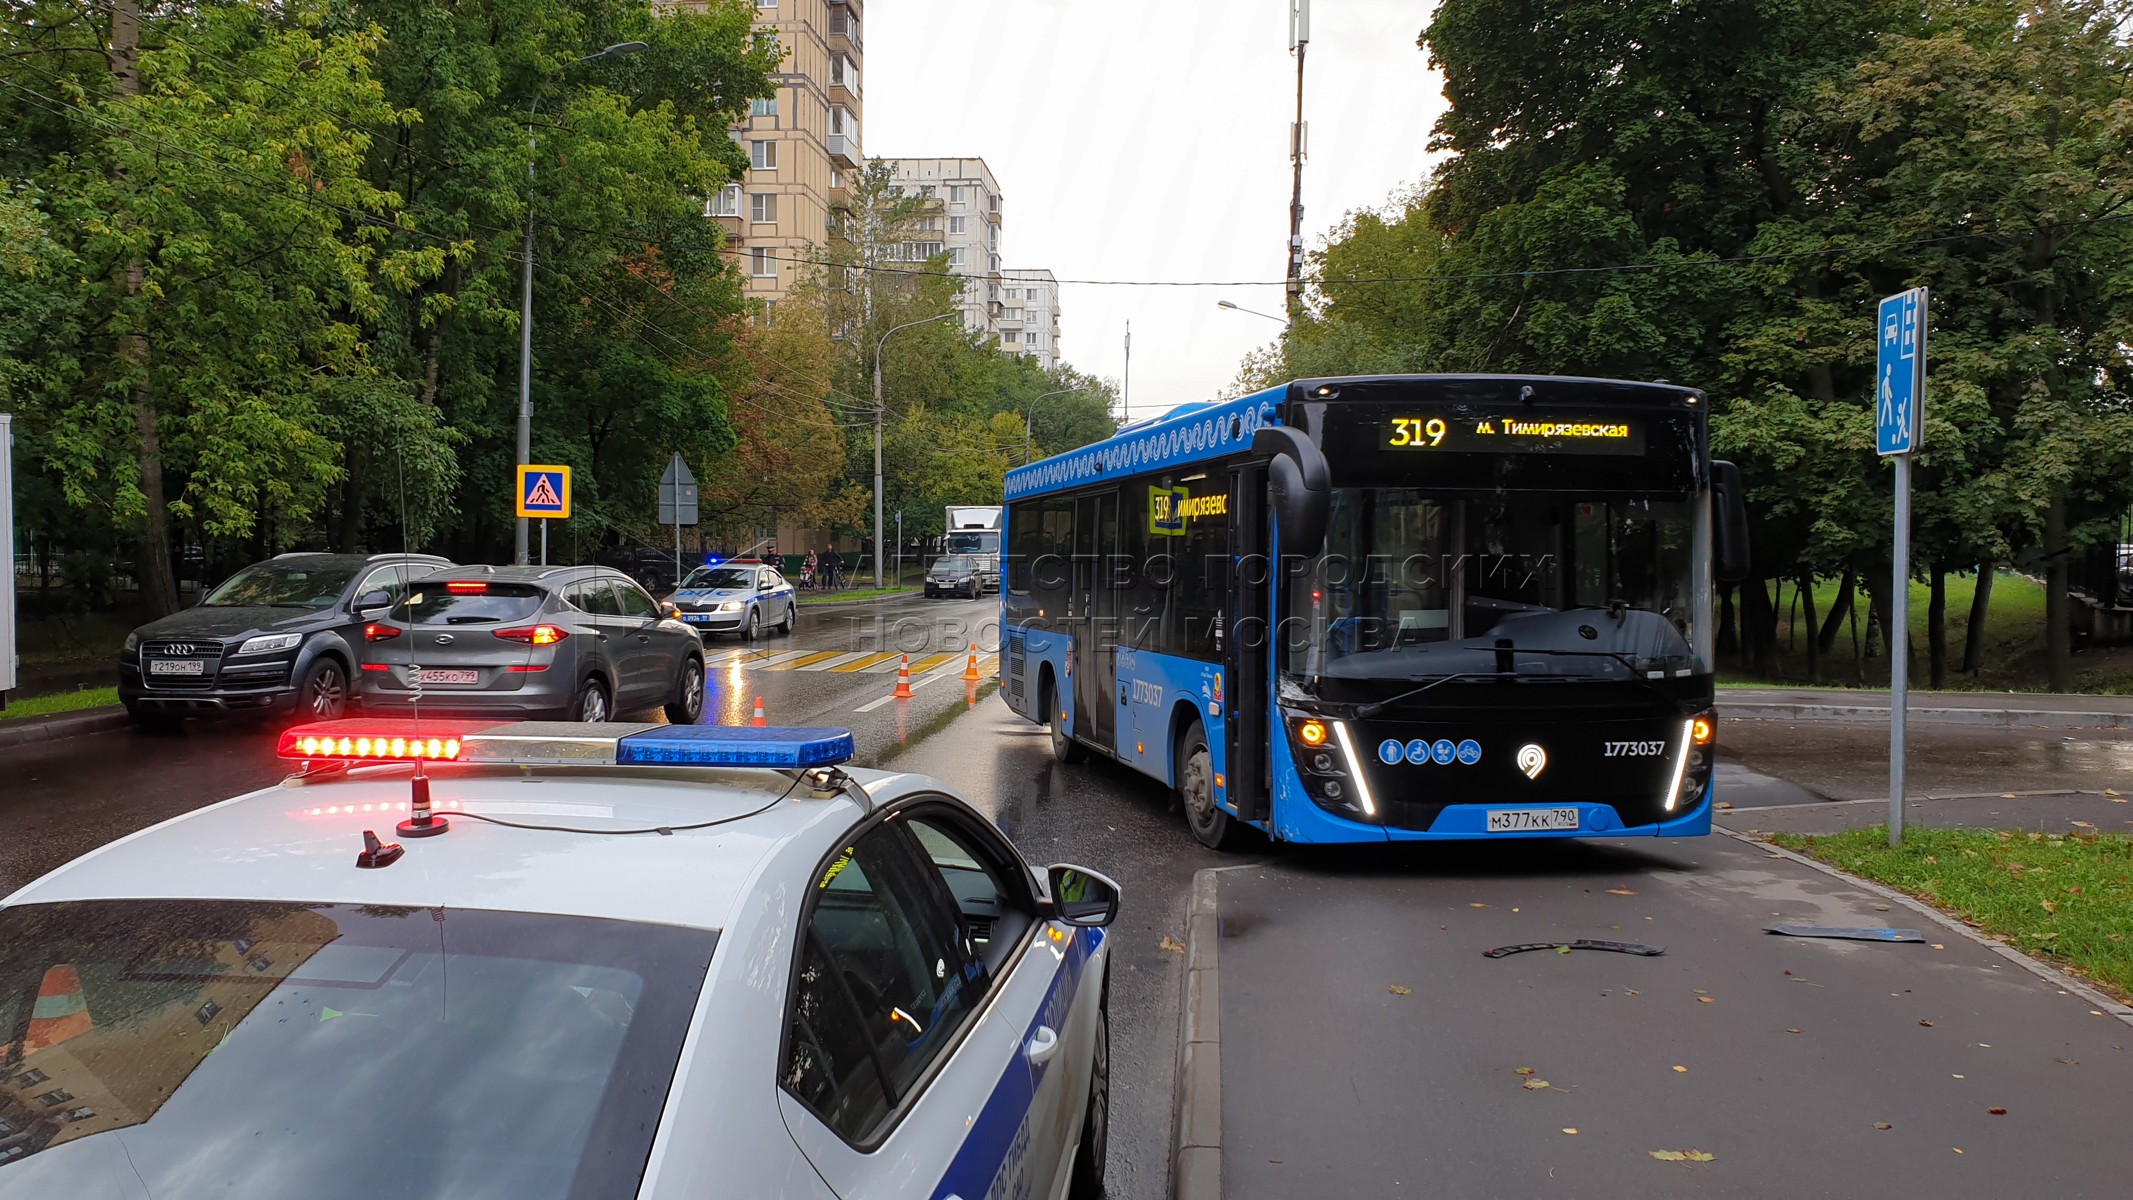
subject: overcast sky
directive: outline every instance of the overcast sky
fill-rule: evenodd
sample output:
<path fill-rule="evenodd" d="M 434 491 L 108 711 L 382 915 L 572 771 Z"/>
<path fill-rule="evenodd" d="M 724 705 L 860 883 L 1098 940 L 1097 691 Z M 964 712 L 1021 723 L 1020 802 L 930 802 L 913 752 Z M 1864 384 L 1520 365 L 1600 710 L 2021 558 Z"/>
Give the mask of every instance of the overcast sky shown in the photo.
<path fill-rule="evenodd" d="M 1285 0 L 873 0 L 864 8 L 864 149 L 874 158 L 983 157 L 1004 195 L 1003 266 L 1051 269 L 1059 279 L 1279 281 L 1284 271 L 1291 178 L 1287 141 L 1296 84 Z M 1304 102 L 1310 134 L 1304 185 L 1306 245 L 1315 246 L 1351 209 L 1379 207 L 1424 173 L 1427 133 L 1443 106 L 1442 85 L 1415 42 L 1432 6 L 1424 0 L 1314 0 Z M 1282 312 L 1283 289 L 1273 285 L 1195 289 L 1064 285 L 1061 350 L 1073 367 L 1116 381 L 1122 375 L 1125 323 L 1132 320 L 1131 403 L 1136 419 L 1177 403 L 1210 398 L 1234 378 L 1244 353 L 1279 334 L 1276 322 L 1215 307 L 1221 298 L 1274 315 Z"/>

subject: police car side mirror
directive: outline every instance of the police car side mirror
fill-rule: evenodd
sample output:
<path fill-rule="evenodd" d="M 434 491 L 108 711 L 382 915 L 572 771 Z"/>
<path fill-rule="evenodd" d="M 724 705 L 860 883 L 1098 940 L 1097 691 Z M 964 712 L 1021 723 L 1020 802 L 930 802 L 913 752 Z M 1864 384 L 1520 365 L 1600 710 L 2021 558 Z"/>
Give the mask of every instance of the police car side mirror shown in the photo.
<path fill-rule="evenodd" d="M 386 590 L 376 589 L 359 596 L 355 601 L 354 610 L 359 615 L 368 615 L 391 608 L 393 603 L 392 598 Z"/>
<path fill-rule="evenodd" d="M 1117 916 L 1120 894 L 1118 885 L 1107 877 L 1083 867 L 1066 864 L 1054 864 L 1047 869 L 1049 898 L 1045 916 L 1066 924 L 1082 927 L 1101 927 L 1109 925 Z"/>

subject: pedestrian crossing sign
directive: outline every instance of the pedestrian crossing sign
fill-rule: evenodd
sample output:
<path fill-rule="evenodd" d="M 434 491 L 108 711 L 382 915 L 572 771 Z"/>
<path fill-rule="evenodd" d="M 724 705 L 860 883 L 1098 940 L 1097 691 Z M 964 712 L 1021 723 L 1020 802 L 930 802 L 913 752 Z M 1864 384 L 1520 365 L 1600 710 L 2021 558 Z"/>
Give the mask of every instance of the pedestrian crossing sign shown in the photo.
<path fill-rule="evenodd" d="M 565 519 L 570 518 L 570 466 L 520 465 L 517 469 L 517 515 L 521 517 Z"/>

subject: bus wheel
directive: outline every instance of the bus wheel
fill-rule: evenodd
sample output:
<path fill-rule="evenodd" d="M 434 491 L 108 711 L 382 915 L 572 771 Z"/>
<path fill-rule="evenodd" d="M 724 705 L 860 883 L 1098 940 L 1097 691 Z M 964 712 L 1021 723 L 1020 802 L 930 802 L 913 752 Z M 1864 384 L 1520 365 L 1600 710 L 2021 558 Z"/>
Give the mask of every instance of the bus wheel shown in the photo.
<path fill-rule="evenodd" d="M 1055 760 L 1061 763 L 1072 763 L 1080 761 L 1083 756 L 1083 749 L 1072 737 L 1068 729 L 1054 688 L 1048 683 L 1043 690 L 1043 702 L 1050 734 L 1051 751 Z"/>
<path fill-rule="evenodd" d="M 1178 794 L 1185 810 L 1186 819 L 1196 839 L 1209 848 L 1220 850 L 1235 849 L 1242 840 L 1241 826 L 1217 805 L 1214 798 L 1211 759 L 1202 723 L 1196 718 L 1186 729 L 1176 748 L 1175 774 Z"/>

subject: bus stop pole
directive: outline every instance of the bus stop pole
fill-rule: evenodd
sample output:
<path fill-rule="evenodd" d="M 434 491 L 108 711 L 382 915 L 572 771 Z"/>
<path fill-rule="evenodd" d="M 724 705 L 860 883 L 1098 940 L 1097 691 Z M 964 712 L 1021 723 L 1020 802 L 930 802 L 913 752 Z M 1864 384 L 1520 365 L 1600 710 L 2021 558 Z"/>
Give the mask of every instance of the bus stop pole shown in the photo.
<path fill-rule="evenodd" d="M 1889 844 L 1893 849 L 1902 845 L 1905 768 L 1910 544 L 1911 456 L 1907 453 L 1895 455 L 1895 479 L 1892 590 L 1889 606 L 1888 650 L 1891 666 L 1891 717 L 1889 827 Z"/>

